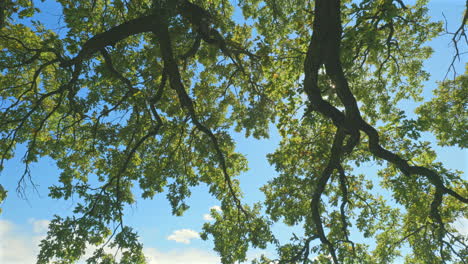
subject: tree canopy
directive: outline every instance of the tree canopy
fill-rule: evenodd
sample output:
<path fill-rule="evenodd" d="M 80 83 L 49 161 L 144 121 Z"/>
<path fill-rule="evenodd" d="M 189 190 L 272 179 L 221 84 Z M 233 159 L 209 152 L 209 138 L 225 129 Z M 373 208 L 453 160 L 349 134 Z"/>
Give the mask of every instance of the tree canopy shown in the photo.
<path fill-rule="evenodd" d="M 433 133 L 439 145 L 464 148 L 468 145 L 467 124 L 468 72 L 440 82 L 431 101 L 422 103 L 411 118 L 398 105 L 403 100 L 422 101 L 423 84 L 429 77 L 422 66 L 433 50 L 424 44 L 441 33 L 444 25 L 429 20 L 426 1 L 376 0 L 351 1 L 347 0 L 177 0 L 103 1 L 61 0 L 63 29 L 59 32 L 34 19 L 38 11 L 33 1 L 18 0 L 0 2 L 0 140 L 1 170 L 5 161 L 13 157 L 16 145 L 25 144 L 24 173 L 19 175 L 19 189 L 30 176 L 30 164 L 45 156 L 54 159 L 61 170 L 59 185 L 50 186 L 50 197 L 60 199 L 79 198 L 72 216 L 57 216 L 51 222 L 47 236 L 41 243 L 38 263 L 75 263 L 90 244 L 98 247 L 87 263 L 146 263 L 137 231 L 123 223 L 123 207 L 136 202 L 135 188 L 143 198 L 151 198 L 166 190 L 174 215 L 181 215 L 190 207 L 186 202 L 193 186 L 206 183 L 211 194 L 220 201 L 222 210 L 210 212 L 217 221 L 205 224 L 202 239 L 212 239 L 223 263 L 244 262 L 248 248 L 276 248 L 276 258 L 261 257 L 253 263 L 390 263 L 403 252 L 406 263 L 466 263 L 468 256 L 467 239 L 450 225 L 459 217 L 468 217 L 468 184 L 461 171 L 452 171 L 435 161 L 436 153 L 422 137 L 422 133 Z M 233 133 L 239 132 L 248 137 L 267 138 L 275 126 L 282 138 L 277 150 L 267 158 L 279 174 L 261 188 L 266 200 L 253 204 L 244 203 L 236 176 L 248 169 L 246 157 L 236 151 Z M 288 242 L 278 240 L 270 227 L 278 222 L 302 228 L 303 234 L 294 234 Z M 468 16 L 466 11 L 458 29 L 453 33 L 454 57 L 460 57 L 466 38 L 465 30 Z M 373 160 L 380 168 L 378 176 L 355 173 L 356 167 Z M 353 228 L 374 242 L 374 246 L 349 238 Z M 393 195 L 391 201 L 374 192 L 376 181 Z M 118 260 L 104 250 L 105 246 L 121 249 L 122 257 Z M 0 184 L 0 202 L 7 195 Z"/>

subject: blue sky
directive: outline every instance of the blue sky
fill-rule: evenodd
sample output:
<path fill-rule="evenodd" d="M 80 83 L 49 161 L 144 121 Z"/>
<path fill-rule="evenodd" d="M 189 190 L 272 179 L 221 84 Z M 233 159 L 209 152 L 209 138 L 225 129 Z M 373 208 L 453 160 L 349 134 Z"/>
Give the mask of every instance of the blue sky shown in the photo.
<path fill-rule="evenodd" d="M 48 198 L 48 186 L 57 182 L 59 173 L 53 160 L 45 158 L 32 166 L 32 177 L 37 189 L 28 184 L 25 199 L 14 192 L 23 167 L 20 161 L 25 148 L 20 146 L 15 157 L 7 163 L 4 170 L 0 175 L 0 183 L 9 191 L 9 195 L 2 205 L 3 212 L 0 216 L 0 264 L 20 264 L 33 263 L 38 250 L 37 245 L 46 232 L 48 222 L 54 214 L 65 215 L 70 214 L 74 206 L 74 201 L 59 201 Z M 204 222 L 210 220 L 209 214 L 210 208 L 217 209 L 218 202 L 210 196 L 205 186 L 200 186 L 193 189 L 193 193 L 187 203 L 192 207 L 181 217 L 171 216 L 171 209 L 163 194 L 152 200 L 138 200 L 137 204 L 126 210 L 125 223 L 134 226 L 138 231 L 151 264 L 194 263 L 217 264 L 220 260 L 212 249 L 213 245 L 211 241 L 203 241 L 197 236 Z M 257 189 L 277 174 L 265 159 L 266 154 L 273 152 L 279 141 L 278 135 L 273 128 L 270 139 L 266 140 L 245 139 L 242 135 L 235 135 L 238 145 L 238 151 L 245 154 L 249 161 L 250 170 L 240 176 L 241 185 L 247 203 L 263 200 L 263 194 Z M 432 58 L 424 65 L 432 76 L 424 89 L 424 96 L 429 99 L 437 81 L 443 79 L 448 68 L 454 51 L 450 43 L 450 36 L 443 36 L 429 43 L 436 50 Z M 430 14 L 434 20 L 443 20 L 442 13 L 444 13 L 449 23 L 449 29 L 453 29 L 459 25 L 464 7 L 464 0 L 444 0 L 430 2 Z M 466 171 L 468 162 L 466 151 L 455 148 L 442 148 L 435 146 L 440 160 L 449 168 Z M 41 19 L 56 19 L 59 14 L 58 9 L 47 6 L 48 10 L 43 10 Z M 359 169 L 363 174 L 372 175 L 376 173 L 376 168 L 368 164 Z M 462 218 L 457 226 L 468 235 L 468 220 Z M 284 230 L 280 225 L 275 230 L 282 236 L 287 236 L 290 230 Z M 416 107 L 415 103 L 408 102 L 403 105 L 409 112 Z M 262 252 L 258 250 L 251 250 L 248 257 L 254 257 Z M 460 62 L 458 66 L 459 72 L 463 71 L 464 66 Z M 433 142 L 434 138 L 429 135 L 425 139 Z"/>

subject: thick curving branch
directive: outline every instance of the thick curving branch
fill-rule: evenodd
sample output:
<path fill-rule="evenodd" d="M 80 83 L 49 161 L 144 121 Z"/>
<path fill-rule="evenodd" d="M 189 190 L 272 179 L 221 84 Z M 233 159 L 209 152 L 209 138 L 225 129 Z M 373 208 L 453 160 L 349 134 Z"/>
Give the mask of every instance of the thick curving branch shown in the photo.
<path fill-rule="evenodd" d="M 229 175 L 227 171 L 227 167 L 225 157 L 220 147 L 217 139 L 210 129 L 203 125 L 199 120 L 194 107 L 192 99 L 188 95 L 182 82 L 177 63 L 174 58 L 167 24 L 166 24 L 162 17 L 159 23 L 165 26 L 155 28 L 155 32 L 160 42 L 160 46 L 165 69 L 166 69 L 168 75 L 171 88 L 175 90 L 181 104 L 187 111 L 195 127 L 208 136 L 214 148 L 223 173 L 224 179 L 227 185 L 230 194 L 234 200 L 237 207 L 245 216 L 249 216 L 248 212 L 243 207 L 239 198 L 238 198 L 233 186 Z"/>
<path fill-rule="evenodd" d="M 154 28 L 160 26 L 156 24 L 157 19 L 155 14 L 147 16 L 141 17 L 131 20 L 120 25 L 114 27 L 102 33 L 97 34 L 84 43 L 82 47 L 77 56 L 72 59 L 62 63 L 61 66 L 66 67 L 81 63 L 83 61 L 90 58 L 93 54 L 99 51 L 108 46 L 113 45 L 118 42 L 128 37 L 141 33 L 147 32 L 151 32 Z"/>
<path fill-rule="evenodd" d="M 425 176 L 435 187 L 452 196 L 464 203 L 468 203 L 468 199 L 448 188 L 444 185 L 442 177 L 435 172 L 425 167 L 417 166 L 410 166 L 407 161 L 402 158 L 398 155 L 384 148 L 380 144 L 378 131 L 364 120 L 360 114 L 356 99 L 350 89 L 342 67 L 339 55 L 340 51 L 341 34 L 340 9 L 339 0 L 331 1 L 322 1 L 317 1 L 316 8 L 316 24 L 314 21 L 314 31 L 306 60 L 306 80 L 304 82 L 305 90 L 308 94 L 311 103 L 318 102 L 319 104 L 315 106 L 318 111 L 327 116 L 332 118 L 335 124 L 339 126 L 345 126 L 346 131 L 352 131 L 358 129 L 366 133 L 369 138 L 369 149 L 372 154 L 393 164 L 402 171 L 406 175 L 416 174 Z M 345 107 L 345 114 L 344 114 L 327 102 L 324 101 L 319 93 L 317 82 L 318 70 L 322 63 L 326 66 L 327 74 L 332 80 L 336 87 L 337 94 Z M 314 38 L 314 34 L 319 36 Z"/>

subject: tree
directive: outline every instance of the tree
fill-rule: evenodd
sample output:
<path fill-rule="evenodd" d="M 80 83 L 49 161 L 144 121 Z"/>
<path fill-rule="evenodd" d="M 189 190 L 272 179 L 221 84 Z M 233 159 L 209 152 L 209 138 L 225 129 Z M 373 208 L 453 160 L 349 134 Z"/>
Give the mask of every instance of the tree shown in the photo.
<path fill-rule="evenodd" d="M 72 217 L 56 217 L 51 223 L 47 237 L 42 241 L 38 263 L 72 263 L 80 258 L 88 244 L 99 246 L 87 263 L 118 263 L 103 247 L 109 245 L 122 251 L 121 263 L 145 263 L 137 232 L 122 222 L 124 206 L 136 202 L 131 188 L 138 185 L 144 198 L 150 198 L 166 189 L 175 215 L 182 215 L 188 207 L 184 200 L 190 195 L 190 187 L 205 183 L 222 205 L 222 212 L 211 212 L 217 221 L 204 226 L 203 239 L 212 238 L 224 264 L 244 261 L 247 248 L 274 245 L 279 259 L 260 258 L 254 263 L 391 263 L 405 242 L 411 247 L 406 263 L 467 263 L 467 239 L 450 225 L 459 217 L 467 217 L 468 185 L 461 172 L 448 170 L 435 161 L 436 153 L 420 138 L 423 131 L 433 132 L 441 145 L 467 147 L 467 73 L 441 83 L 434 98 L 418 107 L 416 118 L 409 118 L 397 105 L 403 99 L 421 101 L 422 84 L 428 77 L 421 64 L 432 52 L 423 44 L 443 31 L 441 24 L 429 21 L 425 0 L 410 5 L 400 0 L 361 1 L 317 0 L 243 0 L 236 3 L 221 0 L 61 1 L 66 32 L 58 34 L 40 22 L 28 19 L 38 12 L 31 1 L 2 1 L 0 17 L 1 74 L 0 167 L 13 156 L 16 144 L 25 144 L 24 168 L 19 187 L 30 177 L 29 165 L 45 155 L 53 158 L 61 170 L 60 185 L 50 187 L 50 196 L 57 199 L 80 198 Z M 247 169 L 246 158 L 236 151 L 231 135 L 234 130 L 256 138 L 268 138 L 270 124 L 275 124 L 282 137 L 281 145 L 268 159 L 280 174 L 262 188 L 267 200 L 253 205 L 244 204 L 236 175 Z M 378 181 L 393 194 L 394 203 L 372 193 L 374 179 L 352 172 L 361 164 L 373 160 L 382 166 Z M 293 235 L 289 243 L 281 244 L 269 227 L 278 221 L 303 228 L 303 235 Z M 371 251 L 368 244 L 350 240 L 351 226 L 374 240 L 376 245 Z M 468 18 L 466 14 L 453 37 L 458 58 Z M 246 22 L 232 15 L 241 10 Z M 4 199 L 6 191 L 0 187 L 0 199 Z"/>

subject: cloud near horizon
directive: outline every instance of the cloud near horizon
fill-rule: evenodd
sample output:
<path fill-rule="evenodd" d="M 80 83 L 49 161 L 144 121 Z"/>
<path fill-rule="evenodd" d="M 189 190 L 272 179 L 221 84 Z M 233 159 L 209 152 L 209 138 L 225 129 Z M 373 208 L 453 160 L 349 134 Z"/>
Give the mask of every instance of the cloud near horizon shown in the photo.
<path fill-rule="evenodd" d="M 0 219 L 0 264 L 16 264 L 35 263 L 37 254 L 39 253 L 39 243 L 45 237 L 45 233 L 49 224 L 49 220 L 31 218 L 26 223 L 30 226 L 25 227 L 8 220 Z M 180 263 L 203 264 L 216 264 L 220 263 L 220 258 L 210 251 L 192 248 L 172 250 L 164 252 L 152 247 L 145 247 L 144 252 L 149 264 L 175 264 Z M 198 239 L 199 235 L 196 231 L 188 229 L 175 230 L 167 239 L 175 241 L 179 243 L 189 244 L 192 239 Z M 468 236 L 468 219 L 460 217 L 453 225 L 462 235 Z M 265 252 L 257 252 L 248 258 L 251 259 Z"/>
<path fill-rule="evenodd" d="M 178 264 L 182 263 L 199 264 L 216 264 L 220 263 L 220 258 L 213 254 L 207 251 L 197 249 L 175 250 L 167 252 L 162 252 L 154 248 L 145 248 L 144 253 L 147 258 L 148 264 Z"/>
<path fill-rule="evenodd" d="M 39 248 L 38 246 L 40 242 L 44 237 L 44 229 L 42 229 L 44 225 L 48 224 L 48 220 L 40 220 L 30 219 L 28 222 L 31 226 L 33 232 L 28 233 L 23 231 L 19 226 L 12 222 L 7 220 L 0 220 L 0 263 L 5 264 L 16 264 L 35 263 L 37 254 L 39 253 Z"/>
<path fill-rule="evenodd" d="M 4 219 L 0 219 L 0 264 L 16 264 L 35 263 L 39 250 L 39 243 L 45 236 L 49 223 L 49 220 L 31 218 L 27 222 L 26 227 Z M 180 263 L 203 264 L 216 264 L 220 263 L 220 259 L 212 252 L 204 250 L 192 248 L 186 249 L 181 249 L 164 252 L 152 247 L 145 247 L 144 252 L 149 264 L 175 264 Z M 185 241 L 200 237 L 194 230 L 185 229 L 174 231 L 173 235 L 179 240 Z M 90 247 L 85 255 L 84 259 L 91 254 L 94 248 Z M 80 263 L 85 263 L 80 260 Z M 189 230 L 189 232 L 183 230 Z"/>

